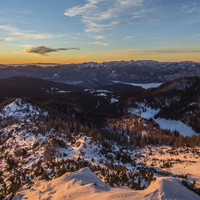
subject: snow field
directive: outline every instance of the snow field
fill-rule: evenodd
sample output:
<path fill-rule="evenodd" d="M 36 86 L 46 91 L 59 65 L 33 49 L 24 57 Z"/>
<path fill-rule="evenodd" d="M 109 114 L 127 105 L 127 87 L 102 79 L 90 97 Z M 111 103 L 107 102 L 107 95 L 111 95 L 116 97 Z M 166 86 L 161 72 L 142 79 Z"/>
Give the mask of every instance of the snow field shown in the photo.
<path fill-rule="evenodd" d="M 179 131 L 180 134 L 184 136 L 191 136 L 197 133 L 190 127 L 180 121 L 172 120 L 168 120 L 163 118 L 159 118 L 155 119 L 154 117 L 159 111 L 159 109 L 156 110 L 151 108 L 147 106 L 143 103 L 140 104 L 138 104 L 139 108 L 130 108 L 128 109 L 128 113 L 135 114 L 147 119 L 153 118 L 155 122 L 159 124 L 161 129 L 168 129 L 172 131 Z"/>

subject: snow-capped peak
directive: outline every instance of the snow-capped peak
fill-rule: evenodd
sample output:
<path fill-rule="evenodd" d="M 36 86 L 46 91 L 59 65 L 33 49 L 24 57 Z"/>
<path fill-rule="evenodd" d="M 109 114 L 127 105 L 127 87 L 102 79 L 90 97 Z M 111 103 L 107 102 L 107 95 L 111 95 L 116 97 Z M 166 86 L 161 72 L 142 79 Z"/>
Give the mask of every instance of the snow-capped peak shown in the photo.
<path fill-rule="evenodd" d="M 101 186 L 99 185 L 106 187 L 104 186 L 108 187 L 110 187 L 101 180 L 100 180 L 88 167 L 84 168 L 74 173 L 68 173 L 63 176 L 60 178 L 60 182 L 69 182 L 73 180 L 74 184 L 77 183 L 81 184 L 82 185 L 91 184 L 89 183 L 94 183 L 94 181 L 97 185 Z"/>
<path fill-rule="evenodd" d="M 43 112 L 39 107 L 28 102 L 22 99 L 18 98 L 16 100 L 4 107 L 0 113 L 0 117 L 2 117 L 2 119 L 9 118 L 7 117 L 16 118 L 23 118 L 27 116 L 33 117 L 34 116 L 39 116 L 37 115 L 41 114 L 45 116 L 49 113 L 45 112 Z"/>

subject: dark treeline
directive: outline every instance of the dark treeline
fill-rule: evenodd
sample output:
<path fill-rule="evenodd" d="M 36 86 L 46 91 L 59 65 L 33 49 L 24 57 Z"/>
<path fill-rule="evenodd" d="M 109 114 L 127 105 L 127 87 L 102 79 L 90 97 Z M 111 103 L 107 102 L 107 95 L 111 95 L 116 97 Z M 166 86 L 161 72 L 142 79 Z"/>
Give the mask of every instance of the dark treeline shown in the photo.
<path fill-rule="evenodd" d="M 143 147 L 146 145 L 175 145 L 178 147 L 186 146 L 191 147 L 195 147 L 196 145 L 200 146 L 200 136 L 198 135 L 194 135 L 190 137 L 188 136 L 185 137 L 181 135 L 178 131 L 171 131 L 167 129 L 161 129 L 157 123 L 155 123 L 153 119 L 146 120 L 136 115 L 129 115 L 114 119 L 109 119 L 107 122 L 107 128 L 103 130 L 103 137 L 112 141 L 116 141 L 116 143 L 120 145 L 124 145 L 124 147 Z"/>
<path fill-rule="evenodd" d="M 161 128 L 156 129 L 154 125 L 150 122 L 145 128 L 146 134 L 144 135 L 141 134 L 141 130 L 144 128 L 139 124 L 137 126 L 135 125 L 134 129 L 130 130 L 126 130 L 120 131 L 115 127 L 110 127 L 110 129 L 106 128 L 105 127 L 101 129 L 97 128 L 92 125 L 89 126 L 80 124 L 78 121 L 72 120 L 64 121 L 60 119 L 58 120 L 51 119 L 47 120 L 44 118 L 42 118 L 43 124 L 37 123 L 38 130 L 34 130 L 35 134 L 41 133 L 41 134 L 45 135 L 45 133 L 53 128 L 57 133 L 60 133 L 60 136 L 64 134 L 68 139 L 73 140 L 72 135 L 75 136 L 79 135 L 80 133 L 84 133 L 86 136 L 91 137 L 100 141 L 103 142 L 106 140 L 112 141 L 126 148 L 134 148 L 138 146 L 143 147 L 146 145 L 176 145 L 177 147 L 181 147 L 185 146 L 190 147 L 200 146 L 200 136 L 196 135 L 183 137 L 185 136 L 180 135 L 178 131 L 171 131 L 167 129 L 159 129 Z"/>

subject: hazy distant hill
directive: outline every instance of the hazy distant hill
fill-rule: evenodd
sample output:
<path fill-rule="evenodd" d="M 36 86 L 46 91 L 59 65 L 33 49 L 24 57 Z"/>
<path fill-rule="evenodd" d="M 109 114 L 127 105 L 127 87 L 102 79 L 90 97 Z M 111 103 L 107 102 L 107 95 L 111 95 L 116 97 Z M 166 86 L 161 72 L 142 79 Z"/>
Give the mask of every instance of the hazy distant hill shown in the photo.
<path fill-rule="evenodd" d="M 1 102 L 8 98 L 17 97 L 28 97 L 36 99 L 45 95 L 58 93 L 71 92 L 69 91 L 79 92 L 84 90 L 84 88 L 82 87 L 60 83 L 57 83 L 40 79 L 38 78 L 31 78 L 27 77 L 23 76 L 25 77 L 12 77 L 5 79 L 0 79 L 0 94 L 1 92 L 0 100 Z"/>
<path fill-rule="evenodd" d="M 95 121 L 97 124 L 106 120 L 104 118 L 118 116 L 123 110 L 123 105 L 122 101 L 143 91 L 144 89 L 140 87 L 123 84 L 116 84 L 108 85 L 102 88 L 99 88 L 95 90 L 88 90 L 81 86 L 78 86 L 55 82 L 44 80 L 38 78 L 34 78 L 23 76 L 17 76 L 4 79 L 0 79 L 0 103 L 10 98 L 16 98 L 27 97 L 37 101 L 39 101 L 51 107 L 71 116 L 77 117 L 85 121 Z"/>

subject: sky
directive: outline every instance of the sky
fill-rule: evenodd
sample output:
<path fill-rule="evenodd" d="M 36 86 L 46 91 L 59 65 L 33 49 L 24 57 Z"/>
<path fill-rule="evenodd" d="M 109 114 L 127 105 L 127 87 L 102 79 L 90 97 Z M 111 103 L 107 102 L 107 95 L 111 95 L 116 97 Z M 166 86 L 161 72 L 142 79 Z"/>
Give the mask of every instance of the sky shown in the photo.
<path fill-rule="evenodd" d="M 200 0 L 95 0 L 8 0 L 4 1 L 2 0 L 0 4 L 0 64 L 44 63 L 66 63 L 99 62 L 127 60 L 152 60 L 168 62 L 191 61 L 200 62 Z"/>

